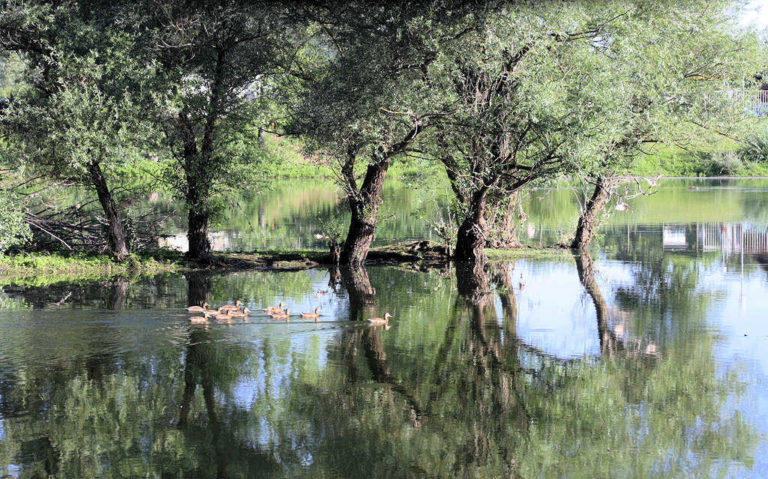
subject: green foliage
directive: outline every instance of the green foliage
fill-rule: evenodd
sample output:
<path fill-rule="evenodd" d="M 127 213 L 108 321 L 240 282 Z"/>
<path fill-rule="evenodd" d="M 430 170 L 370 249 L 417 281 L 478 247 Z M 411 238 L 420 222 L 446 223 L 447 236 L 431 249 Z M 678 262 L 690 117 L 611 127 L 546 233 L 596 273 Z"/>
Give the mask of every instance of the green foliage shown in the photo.
<path fill-rule="evenodd" d="M 737 153 L 740 159 L 746 162 L 758 163 L 763 164 L 768 164 L 768 134 L 763 133 L 761 134 L 753 134 L 744 139 L 739 146 Z"/>
<path fill-rule="evenodd" d="M 0 203 L 0 256 L 11 248 L 23 245 L 31 236 L 31 232 L 28 225 L 24 220 L 24 214 L 22 205 L 18 197 L 11 192 L 0 189 L 3 199 Z"/>
<path fill-rule="evenodd" d="M 83 19 L 76 7 L 31 4 L 5 10 L 7 24 L 1 26 L 13 34 L 29 36 L 30 45 L 24 45 L 20 52 L 25 62 L 24 85 L 16 91 L 13 100 L 0 119 L 12 147 L 16 148 L 23 166 L 55 178 L 88 183 L 88 165 L 98 161 L 106 170 L 139 155 L 152 135 L 146 119 L 148 110 L 155 101 L 154 93 L 149 90 L 149 84 L 154 77 L 154 65 L 135 56 L 135 37 L 116 29 L 105 28 Z"/>

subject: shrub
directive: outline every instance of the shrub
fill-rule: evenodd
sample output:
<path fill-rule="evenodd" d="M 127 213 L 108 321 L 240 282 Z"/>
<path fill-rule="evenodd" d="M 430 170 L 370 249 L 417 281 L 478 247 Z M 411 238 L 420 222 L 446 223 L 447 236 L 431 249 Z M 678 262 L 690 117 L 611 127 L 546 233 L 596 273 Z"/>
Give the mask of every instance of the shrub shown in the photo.
<path fill-rule="evenodd" d="M 707 176 L 728 176 L 737 174 L 743 169 L 744 164 L 739 156 L 736 152 L 715 152 L 702 155 L 702 173 Z"/>
<path fill-rule="evenodd" d="M 24 216 L 21 203 L 16 196 L 4 190 L 1 195 L 4 199 L 0 204 L 0 254 L 5 253 L 8 249 L 22 244 L 30 239 L 31 233 L 28 225 L 24 220 Z"/>
<path fill-rule="evenodd" d="M 742 142 L 738 150 L 738 155 L 741 160 L 746 162 L 761 163 L 768 162 L 768 134 L 757 134 L 755 135 L 751 135 Z"/>

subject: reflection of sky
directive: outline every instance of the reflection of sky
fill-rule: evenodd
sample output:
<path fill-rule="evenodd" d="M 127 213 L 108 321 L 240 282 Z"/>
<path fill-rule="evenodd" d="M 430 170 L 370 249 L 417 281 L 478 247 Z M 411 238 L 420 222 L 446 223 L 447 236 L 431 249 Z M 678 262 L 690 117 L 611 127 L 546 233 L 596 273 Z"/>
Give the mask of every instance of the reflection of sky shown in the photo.
<path fill-rule="evenodd" d="M 572 263 L 531 263 L 522 261 L 517 263 L 512 275 L 516 287 L 524 283 L 522 291 L 516 290 L 518 305 L 517 332 L 519 337 L 528 344 L 548 354 L 561 358 L 581 357 L 585 355 L 600 355 L 599 342 L 592 304 L 584 293 Z"/>
<path fill-rule="evenodd" d="M 753 467 L 747 473 L 758 477 L 768 477 L 768 443 L 764 440 L 768 434 L 768 313 L 768 272 L 758 267 L 746 255 L 743 272 L 738 262 L 734 267 L 733 261 L 726 269 L 720 260 L 700 268 L 699 290 L 710 295 L 710 305 L 705 311 L 707 333 L 717 337 L 713 351 L 720 377 L 724 377 L 729 372 L 736 372 L 745 390 L 733 395 L 724 407 L 723 416 L 727 417 L 737 411 L 744 415 L 746 422 L 758 430 L 763 440 L 758 444 Z M 518 261 L 512 274 L 518 302 L 517 336 L 524 342 L 556 357 L 567 358 L 600 354 L 595 311 L 591 301 L 580 282 L 573 261 Z M 615 305 L 614 296 L 617 288 L 631 289 L 635 287 L 632 274 L 640 265 L 633 263 L 601 259 L 595 263 L 596 279 L 610 308 Z M 522 291 L 518 290 L 518 282 L 524 282 Z M 737 385 L 730 385 L 734 392 Z"/>

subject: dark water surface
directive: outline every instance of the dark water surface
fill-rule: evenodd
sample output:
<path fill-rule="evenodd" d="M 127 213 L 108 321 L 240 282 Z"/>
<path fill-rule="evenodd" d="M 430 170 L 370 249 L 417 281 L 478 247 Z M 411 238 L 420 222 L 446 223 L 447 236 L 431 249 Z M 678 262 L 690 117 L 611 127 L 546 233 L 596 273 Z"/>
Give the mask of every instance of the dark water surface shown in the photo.
<path fill-rule="evenodd" d="M 768 212 L 761 203 L 768 198 L 768 182 L 709 183 L 691 191 L 686 183 L 669 184 L 658 194 L 632 204 L 630 212 L 616 212 L 604 227 L 599 251 L 588 257 L 561 256 L 492 264 L 486 278 L 492 294 L 472 300 L 458 295 L 455 269 L 420 271 L 391 267 L 370 267 L 363 271 L 256 272 L 222 275 L 161 276 L 148 281 L 116 281 L 37 288 L 4 287 L 0 301 L 0 477 L 722 477 L 768 477 L 768 321 Z M 183 307 L 204 298 L 215 305 L 242 300 L 253 309 L 285 301 L 294 313 L 323 307 L 321 322 L 294 317 L 287 323 L 260 316 L 228 324 L 190 325 Z M 571 190 L 538 200 L 533 194 L 529 216 L 544 239 L 566 225 Z M 389 328 L 367 326 L 364 318 L 393 313 Z"/>

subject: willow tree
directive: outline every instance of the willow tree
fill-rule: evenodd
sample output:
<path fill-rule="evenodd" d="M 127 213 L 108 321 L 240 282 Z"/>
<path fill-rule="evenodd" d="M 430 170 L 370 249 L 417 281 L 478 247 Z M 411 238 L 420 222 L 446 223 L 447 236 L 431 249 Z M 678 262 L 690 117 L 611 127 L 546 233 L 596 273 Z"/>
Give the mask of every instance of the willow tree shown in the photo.
<path fill-rule="evenodd" d="M 135 37 L 116 28 L 115 9 L 93 11 L 90 4 L 32 2 L 6 4 L 0 16 L 0 46 L 7 51 L 18 52 L 25 65 L 23 85 L 13 93 L 7 106 L 2 112 L 2 132 L 19 155 L 23 167 L 35 173 L 57 180 L 84 185 L 96 193 L 104 214 L 104 222 L 109 249 L 118 261 L 129 256 L 129 245 L 123 217 L 109 182 L 115 167 L 129 161 L 140 153 L 147 130 L 144 119 L 145 111 L 154 104 L 155 97 L 148 86 L 154 76 L 153 64 L 140 61 L 136 55 Z"/>
<path fill-rule="evenodd" d="M 323 54 L 315 69 L 303 86 L 299 103 L 293 113 L 292 132 L 303 135 L 310 150 L 324 156 L 331 164 L 348 202 L 351 213 L 349 229 L 340 254 L 340 262 L 356 266 L 364 262 L 374 237 L 386 174 L 393 161 L 419 148 L 419 140 L 444 112 L 443 107 L 434 97 L 440 93 L 432 88 L 427 74 L 444 43 L 462 37 L 473 28 L 483 8 L 463 5 L 459 2 L 433 0 L 429 5 L 405 3 L 396 5 L 355 2 L 332 6 L 332 2 L 310 13 L 319 31 L 317 42 Z"/>
<path fill-rule="evenodd" d="M 146 27 L 145 39 L 158 66 L 166 88 L 174 89 L 176 95 L 157 119 L 165 134 L 167 146 L 177 165 L 177 189 L 186 201 L 188 217 L 189 258 L 208 262 L 211 251 L 208 229 L 213 211 L 213 200 L 226 174 L 232 155 L 228 147 L 250 127 L 270 75 L 277 73 L 290 59 L 293 29 L 286 23 L 287 7 L 274 2 L 231 1 L 215 4 L 204 2 L 180 0 L 171 2 L 144 2 L 137 9 L 136 16 Z"/>
<path fill-rule="evenodd" d="M 510 4 L 490 17 L 484 25 L 443 50 L 430 74 L 432 85 L 443 93 L 441 99 L 449 113 L 432 135 L 431 152 L 444 166 L 462 214 L 454 257 L 482 269 L 485 259 L 488 203 L 493 198 L 503 198 L 534 182 L 573 170 L 579 157 L 586 155 L 593 142 L 584 140 L 600 133 L 596 125 L 609 120 L 612 98 L 604 93 L 612 87 L 603 72 L 607 60 L 592 46 L 616 15 L 614 4 L 580 3 L 556 5 L 549 2 Z"/>
<path fill-rule="evenodd" d="M 731 97 L 727 90 L 736 87 L 740 88 L 758 71 L 762 57 L 757 40 L 749 33 L 739 30 L 735 23 L 736 6 L 741 4 L 730 0 L 689 0 L 670 2 L 652 2 L 626 5 L 622 22 L 617 22 L 594 47 L 612 60 L 610 68 L 616 93 L 623 101 L 617 103 L 616 121 L 606 125 L 608 134 L 602 138 L 596 154 L 581 164 L 580 177 L 592 187 L 592 194 L 582 209 L 571 248 L 585 249 L 593 238 L 603 211 L 620 184 L 620 177 L 628 174 L 633 160 L 642 153 L 645 145 L 657 143 L 693 148 L 738 136 L 745 125 L 753 123 L 745 112 L 745 105 Z"/>

